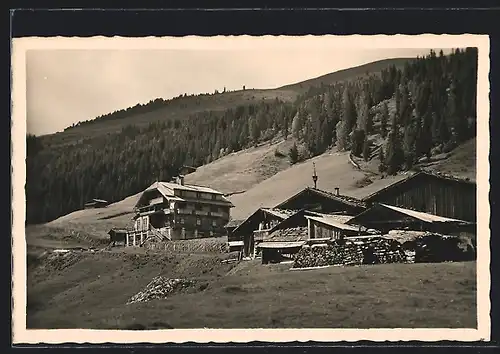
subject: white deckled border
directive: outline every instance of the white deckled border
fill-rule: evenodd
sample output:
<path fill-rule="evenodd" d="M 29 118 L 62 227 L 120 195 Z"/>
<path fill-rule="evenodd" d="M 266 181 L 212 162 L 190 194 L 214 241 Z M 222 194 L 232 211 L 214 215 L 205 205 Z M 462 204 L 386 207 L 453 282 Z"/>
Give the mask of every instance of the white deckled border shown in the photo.
<path fill-rule="evenodd" d="M 403 341 L 418 340 L 433 341 L 446 340 L 465 341 L 490 340 L 490 274 L 489 225 L 490 211 L 488 198 L 489 188 L 489 84 L 488 77 L 490 64 L 489 55 L 489 37 L 485 35 L 381 35 L 367 36 L 361 35 L 339 36 L 263 36 L 259 37 L 235 36 L 159 38 L 153 37 L 135 38 L 107 37 L 81 38 L 22 38 L 13 40 L 12 57 L 13 76 L 12 97 L 13 102 L 12 129 L 12 181 L 13 231 L 13 343 L 131 343 L 140 342 L 163 343 L 178 343 L 189 342 L 208 343 L 264 341 L 268 342 L 343 341 Z M 178 329 L 153 331 L 97 330 L 26 330 L 26 248 L 24 236 L 25 197 L 24 186 L 26 178 L 25 163 L 26 149 L 25 145 L 26 123 L 26 73 L 25 52 L 30 49 L 158 49 L 235 50 L 256 48 L 299 46 L 303 48 L 331 46 L 342 48 L 359 49 L 403 48 L 450 48 L 479 47 L 477 111 L 477 195 L 478 235 L 477 246 L 478 252 L 477 275 L 478 329 L 272 329 Z"/>

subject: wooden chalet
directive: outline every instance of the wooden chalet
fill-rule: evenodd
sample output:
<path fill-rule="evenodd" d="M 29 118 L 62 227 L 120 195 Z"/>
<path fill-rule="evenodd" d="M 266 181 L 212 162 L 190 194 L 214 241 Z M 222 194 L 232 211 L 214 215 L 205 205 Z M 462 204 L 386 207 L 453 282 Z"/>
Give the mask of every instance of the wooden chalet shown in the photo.
<path fill-rule="evenodd" d="M 365 210 L 366 208 L 364 202 L 358 199 L 340 194 L 339 189 L 336 187 L 336 193 L 333 193 L 315 188 L 307 187 L 306 188 L 279 204 L 275 206 L 275 209 L 301 209 L 318 212 L 331 214 L 334 213 L 343 213 L 351 215 L 355 215 Z"/>
<path fill-rule="evenodd" d="M 134 238 L 133 245 L 142 244 L 148 239 L 155 240 L 173 240 L 223 236 L 227 233 L 224 227 L 230 219 L 230 209 L 234 205 L 225 198 L 222 193 L 207 187 L 192 185 L 185 185 L 182 176 L 177 183 L 165 182 L 156 182 L 144 191 L 135 206 L 134 231 L 128 235 L 129 240 L 126 244 L 130 244 L 130 238 Z"/>
<path fill-rule="evenodd" d="M 84 204 L 84 208 L 87 209 L 98 208 L 102 208 L 107 206 L 111 203 L 110 202 L 102 199 L 98 199 L 94 198 L 94 199 L 88 201 Z"/>
<path fill-rule="evenodd" d="M 244 241 L 243 252 L 246 257 L 256 257 L 256 252 L 255 243 L 258 243 L 262 241 L 264 236 L 268 234 L 274 227 L 298 212 L 289 210 L 266 208 L 263 207 L 258 209 L 238 226 L 234 229 L 232 233 L 228 238 L 228 242 Z"/>
<path fill-rule="evenodd" d="M 420 211 L 449 218 L 464 220 L 472 222 L 476 222 L 476 183 L 467 179 L 459 179 L 449 176 L 420 171 L 409 177 L 392 184 L 362 199 L 368 207 L 376 203 L 381 203 Z"/>
<path fill-rule="evenodd" d="M 366 228 L 375 229 L 385 234 L 392 230 L 403 230 L 426 231 L 447 234 L 454 234 L 467 231 L 472 232 L 475 228 L 475 224 L 467 221 L 439 216 L 422 212 L 380 203 L 377 203 L 364 212 L 349 220 L 347 224 L 351 225 L 355 228 Z"/>

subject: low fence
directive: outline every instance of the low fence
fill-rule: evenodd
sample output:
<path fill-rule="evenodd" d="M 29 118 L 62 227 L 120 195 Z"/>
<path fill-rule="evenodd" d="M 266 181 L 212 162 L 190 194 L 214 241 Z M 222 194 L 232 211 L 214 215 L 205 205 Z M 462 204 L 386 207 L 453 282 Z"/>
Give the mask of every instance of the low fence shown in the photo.
<path fill-rule="evenodd" d="M 354 161 L 352 153 L 349 153 L 349 162 L 357 169 L 361 169 L 358 163 Z"/>

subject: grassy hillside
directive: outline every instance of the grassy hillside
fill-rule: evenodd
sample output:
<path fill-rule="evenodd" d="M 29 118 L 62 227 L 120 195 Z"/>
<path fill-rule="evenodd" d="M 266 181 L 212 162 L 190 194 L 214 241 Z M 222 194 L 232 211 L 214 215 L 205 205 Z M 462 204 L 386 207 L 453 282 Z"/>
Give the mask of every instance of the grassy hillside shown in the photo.
<path fill-rule="evenodd" d="M 301 94 L 307 92 L 310 88 L 325 85 L 330 85 L 339 81 L 355 79 L 368 73 L 375 74 L 392 65 L 400 68 L 409 60 L 414 58 L 397 58 L 378 61 L 360 66 L 342 70 L 298 83 L 288 85 L 274 89 L 248 89 L 215 94 L 183 97 L 170 101 L 168 105 L 147 113 L 131 114 L 119 119 L 106 119 L 75 127 L 59 133 L 44 136 L 44 140 L 48 141 L 52 144 L 57 145 L 74 142 L 77 140 L 119 131 L 125 126 L 130 124 L 140 126 L 145 126 L 152 122 L 179 119 L 198 112 L 209 111 L 222 111 L 242 105 L 258 102 L 279 99 L 286 102 L 292 102 Z"/>
<path fill-rule="evenodd" d="M 186 328 L 395 328 L 444 328 L 476 328 L 476 297 L 475 262 L 430 264 L 394 264 L 354 267 L 334 267 L 309 271 L 290 271 L 287 264 L 264 266 L 257 261 L 227 264 L 221 263 L 221 256 L 213 254 L 150 254 L 107 251 L 92 253 L 47 254 L 29 257 L 28 268 L 27 328 L 59 328 L 131 329 Z M 129 299 L 144 288 L 158 274 L 170 278 L 184 278 L 193 282 L 192 286 L 174 292 L 166 298 L 143 303 L 126 304 Z"/>
<path fill-rule="evenodd" d="M 334 72 L 301 82 L 280 87 L 279 90 L 290 91 L 298 93 L 304 93 L 313 87 L 319 87 L 323 85 L 331 85 L 337 81 L 352 80 L 367 74 L 377 74 L 388 67 L 393 65 L 397 68 L 403 68 L 405 63 L 415 58 L 395 58 L 393 59 L 389 59 L 381 60 L 358 66 Z"/>
<path fill-rule="evenodd" d="M 292 140 L 286 140 L 278 139 L 273 141 L 259 145 L 259 146 L 236 152 L 221 158 L 209 164 L 201 166 L 193 173 L 186 176 L 185 181 L 191 184 L 209 185 L 213 188 L 227 194 L 244 192 L 257 184 L 279 172 L 290 167 L 290 162 L 286 156 L 279 157 L 275 155 L 276 151 L 286 154 L 293 143 Z"/>
<path fill-rule="evenodd" d="M 195 172 L 186 176 L 186 183 L 205 185 L 218 189 L 225 193 L 236 193 L 228 197 L 236 207 L 231 210 L 231 217 L 235 219 L 244 219 L 261 206 L 274 206 L 306 187 L 312 185 L 312 163 L 315 163 L 318 176 L 318 188 L 329 191 L 339 186 L 341 194 L 362 198 L 397 181 L 407 177 L 407 173 L 381 178 L 374 167 L 358 170 L 349 162 L 348 153 L 331 151 L 316 157 L 291 166 L 287 157 L 276 157 L 275 150 L 286 152 L 293 140 L 274 142 L 231 154 L 201 167 Z M 107 238 L 107 233 L 111 227 L 122 227 L 131 226 L 132 210 L 139 197 L 140 192 L 105 208 L 81 210 L 66 215 L 46 224 L 47 227 L 66 228 L 83 231 L 92 234 L 97 238 Z M 451 173 L 465 177 L 475 178 L 475 138 L 452 151 L 449 157 L 425 168 L 430 170 Z M 374 166 L 379 163 L 375 159 Z"/>
<path fill-rule="evenodd" d="M 153 122 L 181 119 L 193 114 L 206 111 L 222 111 L 242 105 L 264 101 L 271 101 L 277 99 L 288 102 L 292 101 L 297 97 L 297 92 L 290 90 L 256 90 L 252 89 L 250 90 L 229 92 L 209 95 L 197 96 L 189 96 L 176 99 L 170 102 L 167 106 L 148 112 L 137 114 L 131 114 L 119 119 L 105 119 L 78 126 L 59 133 L 43 136 L 46 141 L 50 141 L 51 145 L 62 145 L 84 139 L 116 132 L 120 131 L 125 125 L 146 126 Z"/>
<path fill-rule="evenodd" d="M 448 158 L 427 164 L 424 164 L 423 169 L 457 176 L 475 181 L 477 169 L 476 148 L 477 145 L 476 138 L 470 140 L 451 151 Z"/>

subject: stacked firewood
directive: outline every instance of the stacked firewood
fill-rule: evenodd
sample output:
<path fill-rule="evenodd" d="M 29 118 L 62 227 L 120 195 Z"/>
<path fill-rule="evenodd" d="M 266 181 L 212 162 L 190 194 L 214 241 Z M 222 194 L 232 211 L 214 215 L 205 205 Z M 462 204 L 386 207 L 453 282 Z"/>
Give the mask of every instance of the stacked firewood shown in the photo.
<path fill-rule="evenodd" d="M 297 254 L 294 261 L 294 268 L 299 268 L 314 267 L 332 265 L 354 265 L 384 263 L 403 263 L 407 261 L 406 255 L 398 242 L 377 237 L 372 238 L 358 239 L 352 239 L 330 243 L 326 246 L 322 247 L 303 247 Z"/>
<path fill-rule="evenodd" d="M 132 297 L 130 299 L 127 304 L 150 301 L 156 299 L 162 299 L 167 297 L 171 293 L 177 290 L 188 287 L 193 285 L 193 281 L 185 279 L 174 279 L 166 278 L 161 276 L 157 276 L 141 291 Z"/>
<path fill-rule="evenodd" d="M 414 262 L 433 262 L 458 261 L 474 259 L 475 255 L 475 252 L 471 244 L 467 244 L 461 239 L 457 237 L 437 234 L 428 234 L 411 242 L 404 243 L 405 248 L 411 248 L 415 251 Z"/>

